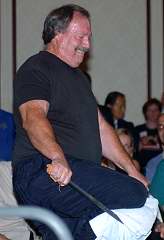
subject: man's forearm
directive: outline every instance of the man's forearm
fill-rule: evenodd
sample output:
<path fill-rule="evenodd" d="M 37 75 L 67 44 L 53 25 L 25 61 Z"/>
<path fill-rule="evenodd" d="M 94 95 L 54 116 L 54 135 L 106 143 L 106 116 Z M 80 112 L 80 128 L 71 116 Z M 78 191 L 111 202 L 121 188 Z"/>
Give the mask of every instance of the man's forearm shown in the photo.
<path fill-rule="evenodd" d="M 40 152 L 45 156 L 50 159 L 59 158 L 63 158 L 64 156 L 63 152 L 61 148 L 56 141 L 53 129 L 48 119 L 47 120 L 48 103 L 45 101 L 39 101 L 33 100 L 21 105 L 19 109 L 22 119 L 23 127 L 25 130 L 33 146 Z"/>
<path fill-rule="evenodd" d="M 146 188 L 148 186 L 148 182 L 146 178 L 136 169 L 131 159 L 124 149 L 114 130 L 104 119 L 98 109 L 99 124 L 101 141 L 102 143 L 102 152 L 104 156 L 112 161 L 117 165 L 123 168 L 128 174 L 130 176 L 135 178 L 144 184 Z"/>
<path fill-rule="evenodd" d="M 50 163 L 47 167 L 47 172 L 53 180 L 59 184 L 59 185 L 63 186 L 67 185 L 70 181 L 72 174 L 72 172 L 66 159 L 65 158 L 64 153 L 62 149 L 57 142 L 55 138 L 55 134 L 53 129 L 47 117 L 48 108 L 49 106 L 48 102 L 47 102 L 43 100 L 33 100 L 28 102 L 21 105 L 19 109 L 21 114 L 23 125 L 23 127 L 27 133 L 28 136 L 31 141 L 32 145 L 41 153 L 47 158 L 52 160 L 51 165 Z"/>
<path fill-rule="evenodd" d="M 112 126 L 109 125 L 99 113 L 100 132 L 101 141 L 102 145 L 102 150 L 103 156 L 109 159 L 115 163 L 117 165 L 122 168 L 129 173 L 130 172 L 134 171 L 135 167 L 133 164 L 131 159 L 124 149 L 115 131 Z"/>
<path fill-rule="evenodd" d="M 135 166 L 133 164 L 131 159 L 124 149 L 122 145 L 113 128 L 112 127 L 107 125 L 108 126 L 103 126 L 106 128 L 102 131 L 101 135 L 102 149 L 103 156 L 109 159 L 115 163 L 117 165 L 122 168 L 127 172 L 129 173 L 134 170 Z"/>
<path fill-rule="evenodd" d="M 26 130 L 29 137 L 34 147 L 45 156 L 50 159 L 52 160 L 65 157 L 64 156 L 64 154 L 61 148 L 58 143 L 57 143 L 54 135 L 53 130 L 48 120 L 46 119 L 38 119 L 34 120 L 34 119 L 26 125 Z"/>

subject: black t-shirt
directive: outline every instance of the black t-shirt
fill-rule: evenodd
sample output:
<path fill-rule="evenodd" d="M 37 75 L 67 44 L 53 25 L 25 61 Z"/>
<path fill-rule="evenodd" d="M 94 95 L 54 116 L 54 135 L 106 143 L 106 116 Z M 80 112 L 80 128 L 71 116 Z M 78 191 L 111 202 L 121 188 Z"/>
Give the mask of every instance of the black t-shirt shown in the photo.
<path fill-rule="evenodd" d="M 92 92 L 91 87 L 85 75 L 77 68 L 72 68 L 54 55 L 45 51 L 41 51 L 41 52 L 27 60 L 18 71 L 14 84 L 14 111 L 16 126 L 16 140 L 13 158 L 14 163 L 37 152 L 31 143 L 25 131 L 22 127 L 21 117 L 18 109 L 20 105 L 30 100 L 38 99 L 39 100 L 45 100 L 49 102 L 49 108 L 47 116 L 51 124 L 58 142 L 63 149 L 64 153 L 80 159 L 84 159 L 93 161 L 100 162 L 101 158 L 101 145 L 98 121 L 97 104 Z"/>
<path fill-rule="evenodd" d="M 146 124 L 142 124 L 135 127 L 135 143 L 137 151 L 136 153 L 136 157 L 140 163 L 142 169 L 143 168 L 144 168 L 150 159 L 153 158 L 158 155 L 161 151 L 162 150 L 160 144 L 158 136 L 158 132 L 156 128 L 155 129 L 151 129 L 146 126 Z M 140 142 L 142 142 L 145 136 L 149 138 L 149 141 L 145 147 L 145 148 L 140 150 L 139 147 Z"/>
<path fill-rule="evenodd" d="M 159 141 L 157 128 L 151 129 L 146 126 L 146 124 L 142 124 L 135 127 L 135 140 L 138 147 L 140 140 L 144 137 L 151 137 L 150 141 L 150 145 L 158 146 L 159 145 Z"/>

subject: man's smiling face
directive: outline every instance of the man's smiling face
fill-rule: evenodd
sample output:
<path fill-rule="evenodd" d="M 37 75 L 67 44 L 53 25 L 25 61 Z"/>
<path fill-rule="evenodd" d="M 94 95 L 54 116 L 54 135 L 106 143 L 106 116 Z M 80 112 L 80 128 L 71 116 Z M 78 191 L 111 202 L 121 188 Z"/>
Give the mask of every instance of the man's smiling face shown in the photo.
<path fill-rule="evenodd" d="M 77 12 L 75 12 L 71 21 L 68 27 L 65 32 L 60 33 L 59 32 L 55 38 L 57 38 L 57 56 L 72 67 L 78 67 L 81 63 L 83 61 L 85 52 L 89 51 L 90 45 L 91 31 L 91 27 L 90 22 L 87 17 L 84 16 Z"/>

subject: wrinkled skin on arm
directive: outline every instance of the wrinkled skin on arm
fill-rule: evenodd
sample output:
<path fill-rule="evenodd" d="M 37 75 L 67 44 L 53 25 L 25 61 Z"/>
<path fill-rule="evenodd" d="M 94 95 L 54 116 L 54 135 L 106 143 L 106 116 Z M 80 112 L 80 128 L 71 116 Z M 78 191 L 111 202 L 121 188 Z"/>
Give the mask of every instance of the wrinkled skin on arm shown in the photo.
<path fill-rule="evenodd" d="M 72 174 L 72 172 L 65 158 L 63 151 L 57 142 L 51 125 L 48 119 L 47 118 L 47 114 L 49 106 L 48 102 L 44 100 L 32 100 L 22 104 L 19 108 L 23 123 L 23 127 L 26 131 L 34 147 L 41 153 L 46 157 L 51 160 L 52 160 L 51 168 L 51 172 L 49 172 L 52 178 L 62 186 L 67 185 L 69 182 L 71 178 Z"/>
<path fill-rule="evenodd" d="M 113 128 L 106 122 L 99 110 L 98 109 L 98 114 L 99 124 L 100 134 L 102 146 L 102 153 L 104 157 L 109 159 L 113 162 L 118 166 L 124 169 L 128 174 L 128 175 L 137 179 L 143 183 L 146 187 L 148 186 L 148 182 L 146 178 L 137 170 L 132 161 L 130 157 L 126 152 Z"/>

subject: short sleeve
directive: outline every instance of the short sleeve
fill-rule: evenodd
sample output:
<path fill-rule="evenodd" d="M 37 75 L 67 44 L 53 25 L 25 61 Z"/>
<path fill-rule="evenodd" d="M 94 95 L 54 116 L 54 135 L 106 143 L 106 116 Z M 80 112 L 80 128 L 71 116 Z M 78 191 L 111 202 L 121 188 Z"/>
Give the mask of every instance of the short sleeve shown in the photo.
<path fill-rule="evenodd" d="M 46 74 L 42 71 L 39 69 L 38 69 L 32 68 L 34 69 L 30 69 L 20 70 L 17 75 L 16 79 L 14 82 L 14 95 L 16 107 L 18 107 L 22 104 L 28 101 L 33 100 L 45 100 L 49 102 L 50 94 L 50 82 L 48 76 L 48 74 Z"/>

